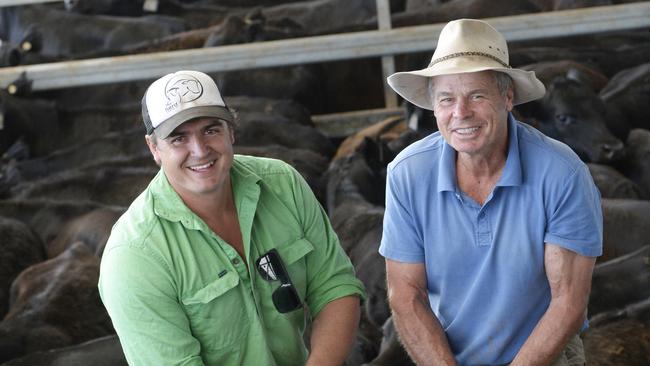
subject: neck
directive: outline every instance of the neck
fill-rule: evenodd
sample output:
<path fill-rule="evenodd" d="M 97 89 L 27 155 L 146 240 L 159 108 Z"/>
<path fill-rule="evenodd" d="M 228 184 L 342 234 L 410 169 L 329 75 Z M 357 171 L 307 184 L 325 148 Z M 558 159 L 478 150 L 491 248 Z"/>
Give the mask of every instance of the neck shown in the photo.
<path fill-rule="evenodd" d="M 459 189 L 466 193 L 476 201 L 479 205 L 483 205 L 487 198 L 493 190 L 502 173 L 506 160 L 506 151 L 499 151 L 494 154 L 478 156 L 471 156 L 459 153 L 456 162 L 456 174 Z"/>
<path fill-rule="evenodd" d="M 506 156 L 505 152 L 500 151 L 492 155 L 471 156 L 467 154 L 459 153 L 457 157 L 456 164 L 457 174 L 463 174 L 478 178 L 489 178 L 500 174 L 506 162 Z"/>
<path fill-rule="evenodd" d="M 201 195 L 192 195 L 180 196 L 188 208 L 200 217 L 206 222 L 219 216 L 229 214 L 236 213 L 230 179 L 226 179 L 223 185 L 219 190 Z"/>

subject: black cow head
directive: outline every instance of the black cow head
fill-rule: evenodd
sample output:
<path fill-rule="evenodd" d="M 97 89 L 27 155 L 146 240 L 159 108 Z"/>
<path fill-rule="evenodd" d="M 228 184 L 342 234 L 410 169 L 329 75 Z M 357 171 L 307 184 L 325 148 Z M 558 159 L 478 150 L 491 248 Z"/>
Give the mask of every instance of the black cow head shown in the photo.
<path fill-rule="evenodd" d="M 589 162 L 608 163 L 620 159 L 623 155 L 623 143 L 606 128 L 607 111 L 603 102 L 591 88 L 579 82 L 564 76 L 559 76 L 547 84 L 547 91 L 543 99 L 525 104 L 517 107 L 518 112 L 526 119 L 532 119 L 536 127 L 548 136 L 560 140 L 568 145 L 585 161 Z"/>

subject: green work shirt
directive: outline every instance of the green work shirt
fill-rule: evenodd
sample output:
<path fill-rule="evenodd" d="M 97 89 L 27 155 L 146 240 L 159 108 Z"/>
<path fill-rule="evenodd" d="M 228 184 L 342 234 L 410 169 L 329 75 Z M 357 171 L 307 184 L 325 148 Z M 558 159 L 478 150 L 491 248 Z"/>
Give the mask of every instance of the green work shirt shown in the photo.
<path fill-rule="evenodd" d="M 130 365 L 303 365 L 308 357 L 302 336 L 307 318 L 316 316 L 330 301 L 349 295 L 365 296 L 361 282 L 356 278 L 350 261 L 343 251 L 325 213 L 305 181 L 291 166 L 277 160 L 235 155 L 230 175 L 246 256 L 246 264 L 233 248 L 211 230 L 206 223 L 186 207 L 169 183 L 162 169 L 114 226 L 102 258 L 99 285 L 102 300 L 110 316 Z M 254 266 L 260 256 L 273 248 L 277 249 L 305 307 L 283 314 L 277 311 L 272 301 L 272 293 L 279 285 L 279 281 L 266 281 Z"/>

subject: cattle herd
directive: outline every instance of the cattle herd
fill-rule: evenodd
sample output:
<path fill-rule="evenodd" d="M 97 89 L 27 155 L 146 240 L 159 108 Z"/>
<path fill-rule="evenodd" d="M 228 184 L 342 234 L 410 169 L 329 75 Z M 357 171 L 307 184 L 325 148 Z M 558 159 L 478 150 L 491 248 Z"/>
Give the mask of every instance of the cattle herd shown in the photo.
<path fill-rule="evenodd" d="M 0 343 L 0 365 L 126 365 L 109 318 L 100 301 L 96 285 L 99 263 L 111 226 L 158 170 L 145 146 L 140 115 L 140 100 L 149 81 L 143 81 L 42 92 L 31 92 L 29 81 L 22 79 L 10 91 L 0 90 Z M 543 99 L 516 107 L 515 116 L 570 146 L 588 165 L 602 196 L 604 220 L 604 255 L 597 260 L 589 306 L 590 328 L 583 335 L 588 365 L 650 365 L 650 116 L 650 28 L 599 34 L 511 43 L 510 59 L 513 66 L 535 71 L 548 90 Z M 311 115 L 382 107 L 383 101 L 381 66 L 376 58 L 214 74 L 228 104 L 238 111 L 235 152 L 284 159 L 301 172 L 329 214 L 331 221 L 367 290 L 359 333 L 346 365 L 411 365 L 396 337 L 386 298 L 385 267 L 377 251 L 381 236 L 386 165 L 403 147 L 436 129 L 433 114 L 406 104 L 404 116 L 390 118 L 360 131 L 344 140 L 329 138 L 314 127 Z M 155 52 L 376 29 L 375 0 L 67 0 L 63 3 L 0 8 L 0 67 L 139 53 Z M 444 22 L 461 17 L 482 18 L 632 2 L 596 0 L 390 0 L 394 27 Z M 398 69 L 422 67 L 432 52 L 396 56 Z"/>

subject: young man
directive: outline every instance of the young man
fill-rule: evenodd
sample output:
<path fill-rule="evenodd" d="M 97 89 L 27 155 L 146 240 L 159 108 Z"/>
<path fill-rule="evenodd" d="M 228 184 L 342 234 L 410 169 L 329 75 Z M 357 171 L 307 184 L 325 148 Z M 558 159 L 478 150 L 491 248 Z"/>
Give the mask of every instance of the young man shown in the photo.
<path fill-rule="evenodd" d="M 359 299 L 364 293 L 349 260 L 342 250 L 325 214 L 302 177 L 291 167 L 280 161 L 233 154 L 234 118 L 226 106 L 214 81 L 206 74 L 194 71 L 181 71 L 163 76 L 150 85 L 142 101 L 147 144 L 161 170 L 115 225 L 103 255 L 99 285 L 102 299 L 111 317 L 130 365 L 321 365 L 341 365 L 350 350 L 359 320 Z M 303 342 L 306 315 L 314 318 L 309 355 Z"/>
<path fill-rule="evenodd" d="M 410 356 L 420 365 L 584 365 L 584 357 L 578 333 L 587 326 L 585 315 L 595 257 L 602 253 L 602 218 L 599 193 L 586 167 L 568 147 L 515 120 L 511 113 L 513 106 L 542 97 L 546 89 L 533 73 L 510 68 L 506 42 L 502 35 L 486 23 L 478 20 L 463 19 L 448 23 L 442 30 L 432 61 L 426 69 L 390 75 L 388 82 L 404 99 L 434 112 L 440 131 L 404 149 L 389 166 L 383 237 L 379 252 L 386 257 L 389 300 L 398 332 Z"/>

